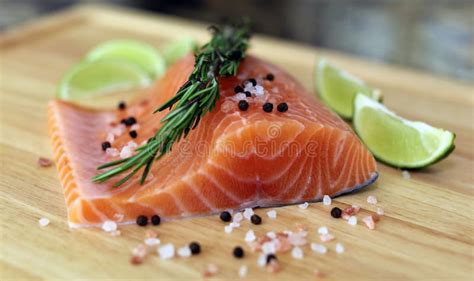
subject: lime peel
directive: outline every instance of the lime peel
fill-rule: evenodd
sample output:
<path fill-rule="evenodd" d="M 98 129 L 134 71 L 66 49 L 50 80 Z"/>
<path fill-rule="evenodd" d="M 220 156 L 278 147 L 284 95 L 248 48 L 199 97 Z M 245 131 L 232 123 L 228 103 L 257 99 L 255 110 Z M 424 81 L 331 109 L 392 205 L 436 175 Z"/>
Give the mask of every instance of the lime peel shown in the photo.
<path fill-rule="evenodd" d="M 373 100 L 362 94 L 357 94 L 354 103 L 354 120 L 353 118 L 354 129 L 361 139 L 378 160 L 395 167 L 409 169 L 417 169 L 426 167 L 441 160 L 449 155 L 455 148 L 454 142 L 455 134 L 445 130 L 433 127 L 425 123 L 416 121 L 410 121 L 398 116 L 383 105 Z"/>
<path fill-rule="evenodd" d="M 380 101 L 382 98 L 380 91 L 378 89 L 374 89 L 366 85 L 364 81 L 348 72 L 338 68 L 329 63 L 326 59 L 322 58 L 316 65 L 316 85 L 317 91 L 322 100 L 332 109 L 342 117 L 348 120 L 352 119 L 353 113 L 353 99 L 358 92 L 363 94 L 375 100 Z"/>

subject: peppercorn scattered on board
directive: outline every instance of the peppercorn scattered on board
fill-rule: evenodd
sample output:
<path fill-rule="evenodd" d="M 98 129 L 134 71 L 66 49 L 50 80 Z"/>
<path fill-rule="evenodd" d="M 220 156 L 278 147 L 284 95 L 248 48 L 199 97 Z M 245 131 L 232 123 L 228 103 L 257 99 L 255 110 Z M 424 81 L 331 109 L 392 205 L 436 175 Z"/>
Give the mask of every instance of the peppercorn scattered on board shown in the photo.
<path fill-rule="evenodd" d="M 0 180 L 1 221 L 0 268 L 2 279 L 15 278 L 61 279 L 82 278 L 138 278 L 196 279 L 212 275 L 212 280 L 236 279 L 244 272 L 247 280 L 310 278 L 324 276 L 329 280 L 365 280 L 369 279 L 418 280 L 438 279 L 467 280 L 472 279 L 473 186 L 474 157 L 472 115 L 474 108 L 472 85 L 411 70 L 371 63 L 331 51 L 305 46 L 256 35 L 249 53 L 281 67 L 295 76 L 307 89 L 311 90 L 315 56 L 324 56 L 383 91 L 386 105 L 408 118 L 424 120 L 457 133 L 457 148 L 449 158 L 427 169 L 408 173 L 378 164 L 380 177 L 375 184 L 362 191 L 329 201 L 276 208 L 253 210 L 263 220 L 258 226 L 245 219 L 227 234 L 224 229 L 230 223 L 221 221 L 218 215 L 166 222 L 156 226 L 119 225 L 117 234 L 114 225 L 107 225 L 108 233 L 99 228 L 72 230 L 68 227 L 63 192 L 55 168 L 37 164 L 40 157 L 53 158 L 47 130 L 47 104 L 54 96 L 60 76 L 90 48 L 108 39 L 127 38 L 142 40 L 159 47 L 183 34 L 189 35 L 203 42 L 207 39 L 206 25 L 169 17 L 143 14 L 106 6 L 82 6 L 2 33 L 0 41 L 1 144 L 2 170 Z M 306 244 L 277 255 L 279 264 L 273 262 L 265 268 L 258 265 L 259 253 L 253 253 L 246 240 L 258 239 L 270 232 L 280 233 L 304 228 Z M 161 247 L 172 243 L 177 250 L 194 241 L 200 242 L 200 254 L 161 260 L 157 250 L 150 254 L 138 266 L 131 263 L 132 252 L 146 237 L 149 244 L 161 241 Z M 359 205 L 358 220 L 343 216 Z M 340 218 L 332 218 L 331 213 L 333 206 L 345 211 Z M 242 258 L 235 258 L 233 252 L 238 245 L 246 252 Z M 188 255 L 189 251 L 181 250 L 182 256 Z M 161 254 L 169 254 L 164 247 Z M 151 238 L 150 229 L 156 232 Z"/>

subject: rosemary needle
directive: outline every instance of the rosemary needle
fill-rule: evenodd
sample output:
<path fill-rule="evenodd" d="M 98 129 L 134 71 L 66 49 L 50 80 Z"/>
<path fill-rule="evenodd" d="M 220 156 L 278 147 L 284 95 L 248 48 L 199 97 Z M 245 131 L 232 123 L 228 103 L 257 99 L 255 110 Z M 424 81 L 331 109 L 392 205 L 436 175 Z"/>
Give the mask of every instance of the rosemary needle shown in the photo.
<path fill-rule="evenodd" d="M 187 80 L 173 97 L 158 108 L 155 113 L 169 108 L 170 112 L 161 120 L 162 126 L 151 139 L 148 143 L 138 148 L 136 154 L 128 158 L 118 160 L 101 165 L 97 169 L 113 168 L 92 178 L 93 182 L 104 182 L 117 175 L 128 172 L 121 180 L 114 184 L 114 187 L 118 187 L 127 181 L 134 175 L 143 168 L 140 184 L 144 183 L 154 161 L 159 159 L 171 150 L 174 143 L 179 142 L 182 137 L 186 137 L 191 130 L 197 127 L 202 117 L 207 113 L 213 110 L 219 97 L 219 90 L 218 77 L 235 76 L 237 69 L 246 52 L 250 35 L 248 24 L 244 23 L 237 25 L 210 26 L 212 37 L 210 41 L 201 47 L 195 55 L 195 63 L 193 71 Z"/>

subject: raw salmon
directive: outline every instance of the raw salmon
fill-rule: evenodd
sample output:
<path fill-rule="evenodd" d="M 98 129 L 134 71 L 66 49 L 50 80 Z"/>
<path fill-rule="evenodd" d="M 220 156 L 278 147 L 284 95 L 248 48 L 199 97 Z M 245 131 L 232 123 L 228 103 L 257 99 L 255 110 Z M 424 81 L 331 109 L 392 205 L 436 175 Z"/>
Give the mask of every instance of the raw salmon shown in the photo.
<path fill-rule="evenodd" d="M 228 209 L 241 209 L 247 207 L 264 207 L 320 200 L 325 194 L 333 197 L 359 189 L 373 183 L 377 177 L 375 160 L 344 121 L 321 104 L 292 77 L 281 69 L 251 56 L 244 59 L 239 68 L 237 76 L 220 79 L 220 99 L 215 109 L 206 115 L 188 137 L 175 144 L 171 152 L 155 162 L 145 183 L 141 186 L 139 182 L 140 173 L 118 188 L 112 188 L 113 184 L 122 178 L 120 175 L 101 184 L 93 183 L 90 179 L 100 172 L 96 169 L 98 165 L 130 155 L 135 147 L 153 136 L 160 126 L 160 120 L 167 112 L 153 114 L 154 110 L 172 96 L 187 79 L 193 68 L 193 57 L 189 56 L 174 64 L 168 71 L 145 96 L 121 110 L 111 111 L 99 111 L 87 109 L 59 100 L 52 101 L 49 106 L 49 126 L 56 164 L 66 200 L 69 225 L 75 227 L 99 225 L 107 219 L 123 223 L 134 222 L 137 216 L 159 214 L 163 220 L 212 214 Z M 252 92 L 252 97 L 234 93 L 234 89 L 238 84 Z M 126 127 L 119 121 L 132 115 L 137 121 L 136 125 Z M 250 107 L 245 111 L 239 110 L 238 101 L 246 98 Z M 268 101 L 274 105 L 272 112 L 262 111 L 262 105 Z M 104 152 L 100 145 L 106 140 L 111 141 L 113 147 Z M 276 106 L 281 103 L 287 103 L 288 111 L 280 112 Z M 136 130 L 138 136 L 132 139 L 128 132 L 132 129 Z M 251 78 L 256 80 L 257 86 L 245 82 Z M 274 80 L 265 78 L 270 73 L 274 75 Z"/>

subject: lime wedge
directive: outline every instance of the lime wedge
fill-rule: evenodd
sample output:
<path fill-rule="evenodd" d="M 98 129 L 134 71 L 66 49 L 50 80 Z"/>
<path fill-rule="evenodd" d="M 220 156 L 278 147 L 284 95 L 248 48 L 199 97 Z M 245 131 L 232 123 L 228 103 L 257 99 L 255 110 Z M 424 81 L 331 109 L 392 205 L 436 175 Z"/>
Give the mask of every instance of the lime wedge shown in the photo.
<path fill-rule="evenodd" d="M 88 100 L 92 101 L 98 97 L 110 94 L 116 94 L 122 92 L 145 87 L 151 84 L 152 80 L 144 70 L 134 64 L 127 63 L 123 61 L 105 60 L 79 63 L 68 70 L 61 80 L 57 94 L 58 98 L 65 100 L 74 101 L 81 103 Z"/>
<path fill-rule="evenodd" d="M 377 159 L 392 166 L 400 168 L 416 169 L 428 166 L 448 156 L 455 148 L 454 144 L 455 134 L 445 130 L 433 127 L 422 122 L 409 121 L 398 116 L 379 103 L 359 93 L 354 100 L 354 117 L 353 121 L 354 129 L 362 140 Z"/>
<path fill-rule="evenodd" d="M 112 40 L 98 45 L 86 54 L 86 61 L 95 61 L 105 59 L 123 60 L 127 62 L 132 63 L 145 70 L 151 78 L 156 78 L 161 76 L 166 71 L 166 65 L 163 58 L 154 47 L 142 42 L 130 40 Z"/>
<path fill-rule="evenodd" d="M 191 37 L 182 37 L 166 45 L 163 51 L 163 55 L 167 65 L 170 65 L 179 59 L 192 52 L 197 49 L 197 42 Z"/>
<path fill-rule="evenodd" d="M 370 88 L 360 79 L 343 70 L 339 69 L 332 65 L 324 59 L 322 59 L 317 63 L 316 76 L 316 83 L 317 91 L 322 99 L 326 104 L 343 118 L 348 120 L 352 119 L 353 113 L 353 101 L 356 93 L 360 93 L 380 102 L 381 98 L 380 90 Z"/>

